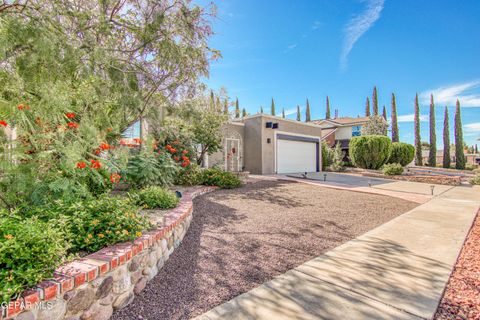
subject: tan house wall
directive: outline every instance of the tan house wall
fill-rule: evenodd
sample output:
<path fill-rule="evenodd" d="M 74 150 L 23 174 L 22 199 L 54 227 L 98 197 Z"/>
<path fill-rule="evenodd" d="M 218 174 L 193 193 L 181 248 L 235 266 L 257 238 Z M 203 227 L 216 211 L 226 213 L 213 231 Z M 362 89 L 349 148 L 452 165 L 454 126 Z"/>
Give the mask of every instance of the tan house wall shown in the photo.
<path fill-rule="evenodd" d="M 335 133 L 335 139 L 338 140 L 342 140 L 351 139 L 352 137 L 352 126 L 348 126 L 346 127 L 338 127 Z"/>

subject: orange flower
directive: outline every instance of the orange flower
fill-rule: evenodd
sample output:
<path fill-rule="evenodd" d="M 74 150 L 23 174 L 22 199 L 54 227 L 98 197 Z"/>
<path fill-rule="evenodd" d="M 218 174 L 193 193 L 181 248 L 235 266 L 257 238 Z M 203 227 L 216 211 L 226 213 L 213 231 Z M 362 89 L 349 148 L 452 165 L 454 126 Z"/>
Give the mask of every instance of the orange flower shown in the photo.
<path fill-rule="evenodd" d="M 109 133 L 113 131 L 113 128 L 110 127 L 106 129 L 108 131 L 106 132 L 110 132 Z"/>
<path fill-rule="evenodd" d="M 91 165 L 90 167 L 94 169 L 98 169 L 97 170 L 101 168 L 101 163 L 97 160 L 90 160 Z"/>
<path fill-rule="evenodd" d="M 109 144 L 107 143 L 102 143 L 99 148 L 102 150 L 107 150 L 111 148 Z"/>
<path fill-rule="evenodd" d="M 133 141 L 138 144 L 141 144 L 142 142 L 143 141 L 139 138 L 134 138 Z"/>
<path fill-rule="evenodd" d="M 76 114 L 73 112 L 69 113 L 67 113 L 65 114 L 68 119 L 72 119 L 76 117 Z"/>
<path fill-rule="evenodd" d="M 182 160 L 185 161 L 189 161 L 189 158 L 185 156 L 182 156 Z"/>
<path fill-rule="evenodd" d="M 67 124 L 69 128 L 75 129 L 79 127 L 78 123 L 72 122 L 70 122 Z"/>
<path fill-rule="evenodd" d="M 180 159 L 178 156 L 174 156 L 174 160 L 178 162 Z"/>
<path fill-rule="evenodd" d="M 120 181 L 121 177 L 118 173 L 112 173 L 110 176 L 110 180 L 113 184 L 117 184 Z"/>
<path fill-rule="evenodd" d="M 8 125 L 6 121 L 2 120 L 0 120 L 0 125 L 4 127 L 7 127 Z"/>
<path fill-rule="evenodd" d="M 79 169 L 83 169 L 87 166 L 86 165 L 83 161 L 81 161 L 77 163 L 76 167 Z"/>
<path fill-rule="evenodd" d="M 188 161 L 184 161 L 183 163 L 182 161 L 181 167 L 185 168 L 186 167 L 191 163 Z"/>
<path fill-rule="evenodd" d="M 100 155 L 101 151 L 100 149 L 95 149 L 94 153 L 97 155 Z"/>
<path fill-rule="evenodd" d="M 183 150 L 182 153 L 184 155 L 188 154 L 188 150 Z"/>

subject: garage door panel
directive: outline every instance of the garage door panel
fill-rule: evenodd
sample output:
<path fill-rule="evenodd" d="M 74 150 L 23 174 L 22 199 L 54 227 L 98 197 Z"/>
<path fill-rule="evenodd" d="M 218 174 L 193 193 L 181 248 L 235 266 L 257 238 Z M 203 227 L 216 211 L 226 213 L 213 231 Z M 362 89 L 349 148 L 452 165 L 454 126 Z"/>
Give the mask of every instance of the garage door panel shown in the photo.
<path fill-rule="evenodd" d="M 278 139 L 277 142 L 277 173 L 313 172 L 317 172 L 317 143 Z"/>

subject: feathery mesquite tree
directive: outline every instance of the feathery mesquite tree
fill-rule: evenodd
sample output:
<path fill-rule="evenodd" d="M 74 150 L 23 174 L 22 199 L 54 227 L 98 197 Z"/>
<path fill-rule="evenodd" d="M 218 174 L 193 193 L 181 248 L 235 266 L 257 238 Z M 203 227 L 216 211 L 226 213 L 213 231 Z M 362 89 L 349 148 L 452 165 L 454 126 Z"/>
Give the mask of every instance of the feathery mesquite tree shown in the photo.
<path fill-rule="evenodd" d="M 297 121 L 301 121 L 301 117 L 300 106 L 297 105 L 297 115 L 296 119 Z"/>
<path fill-rule="evenodd" d="M 378 96 L 377 87 L 375 86 L 373 90 L 372 98 L 373 108 L 373 115 L 378 115 L 379 113 L 378 100 Z"/>
<path fill-rule="evenodd" d="M 420 114 L 418 98 L 418 94 L 417 93 L 415 97 L 414 116 L 414 124 L 415 146 L 415 165 L 419 165 L 419 166 L 423 165 L 422 160 L 422 149 L 420 131 Z"/>
<path fill-rule="evenodd" d="M 446 168 L 450 168 L 451 164 L 450 145 L 449 119 L 448 108 L 449 107 L 445 106 L 444 118 L 443 137 L 443 167 Z"/>
<path fill-rule="evenodd" d="M 365 115 L 366 117 L 370 117 L 371 113 L 370 112 L 370 101 L 369 97 L 366 98 L 365 111 Z"/>
<path fill-rule="evenodd" d="M 275 105 L 274 98 L 272 98 L 271 103 L 271 115 L 275 116 Z"/>
<path fill-rule="evenodd" d="M 392 138 L 392 142 L 399 142 L 399 133 L 397 117 L 396 100 L 395 94 L 393 93 L 392 92 L 391 109 L 391 114 Z"/>
<path fill-rule="evenodd" d="M 456 166 L 455 164 L 456 169 L 465 169 L 466 159 L 465 160 L 464 150 L 463 131 L 462 127 L 461 116 L 460 103 L 458 99 L 456 100 L 455 121 L 455 150 Z"/>
<path fill-rule="evenodd" d="M 325 117 L 326 119 L 330 119 L 331 118 L 330 103 L 328 95 L 326 98 L 326 113 Z"/>
<path fill-rule="evenodd" d="M 306 103 L 306 117 L 305 122 L 309 122 L 311 121 L 310 108 L 309 100 L 307 98 Z"/>
<path fill-rule="evenodd" d="M 430 141 L 429 156 L 428 165 L 431 167 L 436 167 L 436 155 L 437 151 L 436 144 L 436 139 L 435 118 L 435 108 L 433 94 L 432 94 L 430 98 L 430 115 L 429 119 L 430 129 Z"/>

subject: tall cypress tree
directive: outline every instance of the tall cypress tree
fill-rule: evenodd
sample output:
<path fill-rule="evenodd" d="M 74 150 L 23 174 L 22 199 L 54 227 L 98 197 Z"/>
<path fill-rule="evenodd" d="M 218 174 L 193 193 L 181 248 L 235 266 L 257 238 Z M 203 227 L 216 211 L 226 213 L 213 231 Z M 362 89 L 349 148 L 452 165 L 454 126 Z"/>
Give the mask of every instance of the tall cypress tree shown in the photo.
<path fill-rule="evenodd" d="M 328 95 L 326 98 L 326 112 L 325 119 L 329 119 L 331 118 L 330 107 L 330 103 Z"/>
<path fill-rule="evenodd" d="M 386 121 L 387 119 L 387 112 L 386 107 L 387 106 L 383 105 L 383 109 L 382 116 Z"/>
<path fill-rule="evenodd" d="M 465 169 L 466 160 L 465 157 L 464 152 L 462 123 L 461 118 L 460 103 L 458 99 L 457 98 L 456 104 L 455 119 L 455 150 L 456 166 L 455 164 L 456 169 Z"/>
<path fill-rule="evenodd" d="M 300 108 L 297 104 L 297 116 L 296 120 L 299 121 L 301 121 L 301 115 Z"/>
<path fill-rule="evenodd" d="M 247 113 L 244 107 L 242 110 L 242 117 L 246 117 L 247 115 Z"/>
<path fill-rule="evenodd" d="M 271 115 L 275 116 L 275 103 L 273 98 L 272 96 L 271 105 Z"/>
<path fill-rule="evenodd" d="M 474 153 L 477 154 L 478 154 L 478 149 L 477 144 L 475 144 L 474 149 Z"/>
<path fill-rule="evenodd" d="M 236 98 L 235 107 L 235 118 L 240 118 L 240 111 L 238 97 Z"/>
<path fill-rule="evenodd" d="M 451 163 L 450 146 L 450 140 L 449 123 L 449 119 L 448 108 L 449 107 L 445 106 L 444 118 L 443 137 L 443 168 L 450 168 Z"/>
<path fill-rule="evenodd" d="M 263 106 L 261 106 L 260 109 L 260 113 L 263 114 L 264 113 L 263 109 Z"/>
<path fill-rule="evenodd" d="M 365 111 L 365 115 L 366 117 L 370 117 L 371 113 L 370 112 L 370 100 L 368 96 L 366 99 Z"/>
<path fill-rule="evenodd" d="M 436 155 L 437 151 L 436 144 L 436 139 L 435 118 L 435 108 L 433 94 L 431 95 L 430 108 L 430 137 L 429 156 L 428 165 L 432 167 L 436 167 Z"/>
<path fill-rule="evenodd" d="M 286 118 L 285 113 L 285 111 L 283 107 L 282 109 L 282 118 Z"/>
<path fill-rule="evenodd" d="M 414 123 L 415 145 L 415 165 L 419 166 L 423 165 L 422 160 L 422 148 L 421 144 L 420 127 L 420 113 L 418 99 L 418 94 L 416 94 L 415 99 L 415 105 L 414 110 L 415 108 L 414 117 Z"/>
<path fill-rule="evenodd" d="M 399 133 L 397 117 L 396 100 L 395 94 L 393 93 L 392 92 L 391 109 L 391 116 L 392 136 L 392 142 L 399 142 Z"/>
<path fill-rule="evenodd" d="M 377 116 L 379 114 L 378 101 L 378 94 L 376 86 L 375 86 L 373 90 L 372 98 L 373 108 L 373 114 Z"/>
<path fill-rule="evenodd" d="M 309 122 L 311 121 L 310 108 L 309 101 L 307 98 L 306 103 L 306 117 L 305 122 Z"/>

